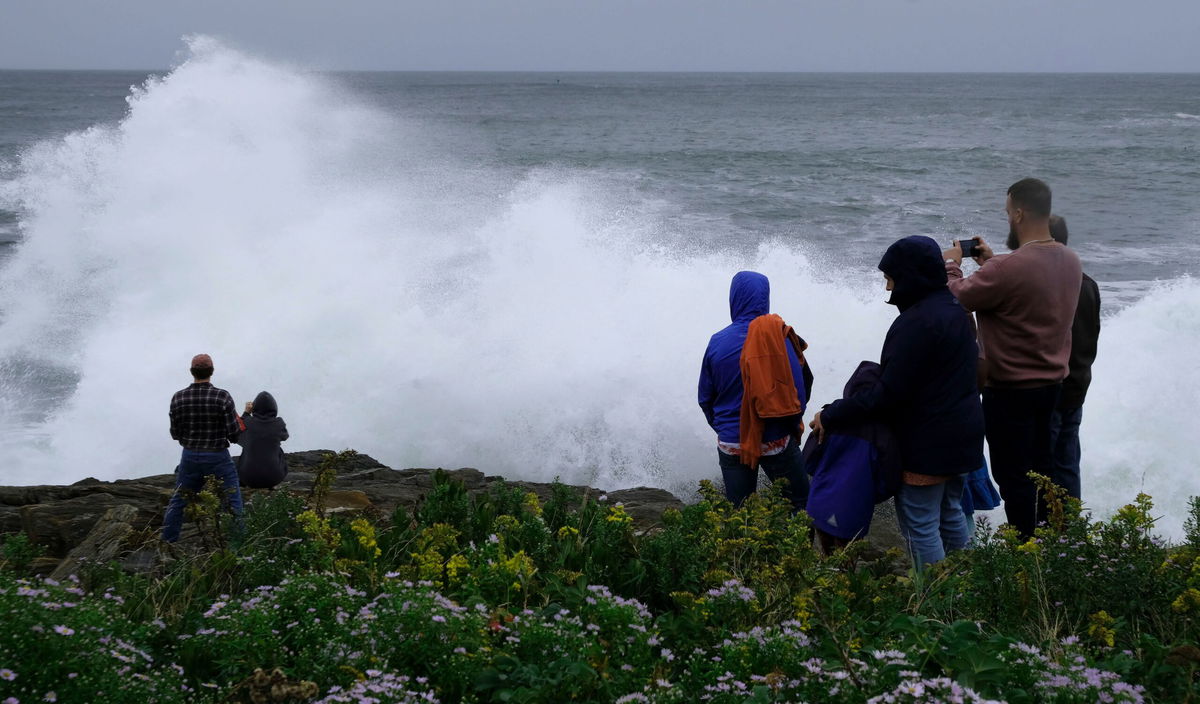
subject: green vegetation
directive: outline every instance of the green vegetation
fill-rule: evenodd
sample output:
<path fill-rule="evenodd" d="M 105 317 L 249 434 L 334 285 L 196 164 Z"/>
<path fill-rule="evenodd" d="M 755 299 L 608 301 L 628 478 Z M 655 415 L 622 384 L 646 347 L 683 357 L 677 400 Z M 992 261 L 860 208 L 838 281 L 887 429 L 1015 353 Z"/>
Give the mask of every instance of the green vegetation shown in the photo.
<path fill-rule="evenodd" d="M 25 576 L 35 550 L 19 535 L 4 540 L 0 573 L 0 702 L 461 702 L 930 702 L 941 701 L 1076 702 L 1197 701 L 1200 647 L 1200 502 L 1194 501 L 1184 543 L 1169 546 L 1154 537 L 1150 498 L 1142 495 L 1107 521 L 1093 521 L 1077 504 L 1051 492 L 1052 522 L 1026 543 L 1007 530 L 983 536 L 979 545 L 926 572 L 896 575 L 890 559 L 868 561 L 860 544 L 826 558 L 812 550 L 806 517 L 792 517 L 776 491 L 762 493 L 736 511 L 706 482 L 700 503 L 664 515 L 662 528 L 640 535 L 622 506 L 559 485 L 547 501 L 501 483 L 475 498 L 444 475 L 414 514 L 399 509 L 390 517 L 327 515 L 322 502 L 339 458 L 331 457 L 308 500 L 280 492 L 253 498 L 240 531 L 208 517 L 213 551 L 174 562 L 155 577 L 131 576 L 100 566 L 61 584 Z"/>

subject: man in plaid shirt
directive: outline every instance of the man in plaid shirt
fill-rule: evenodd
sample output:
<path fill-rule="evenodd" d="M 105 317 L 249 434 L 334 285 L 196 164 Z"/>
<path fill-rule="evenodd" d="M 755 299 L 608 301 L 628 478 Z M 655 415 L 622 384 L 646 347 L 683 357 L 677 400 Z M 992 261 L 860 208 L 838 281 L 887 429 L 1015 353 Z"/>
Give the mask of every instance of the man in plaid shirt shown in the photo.
<path fill-rule="evenodd" d="M 227 506 L 240 520 L 242 505 L 237 471 L 228 452 L 230 441 L 235 441 L 245 427 L 228 392 L 212 385 L 210 381 L 214 369 L 211 356 L 199 353 L 192 360 L 190 370 L 194 380 L 190 386 L 175 393 L 170 404 L 170 434 L 183 448 L 180 463 L 176 470 L 176 487 L 167 508 L 162 533 L 163 541 L 174 542 L 179 538 L 184 510 L 190 496 L 201 490 L 208 474 L 215 475 L 223 488 Z"/>

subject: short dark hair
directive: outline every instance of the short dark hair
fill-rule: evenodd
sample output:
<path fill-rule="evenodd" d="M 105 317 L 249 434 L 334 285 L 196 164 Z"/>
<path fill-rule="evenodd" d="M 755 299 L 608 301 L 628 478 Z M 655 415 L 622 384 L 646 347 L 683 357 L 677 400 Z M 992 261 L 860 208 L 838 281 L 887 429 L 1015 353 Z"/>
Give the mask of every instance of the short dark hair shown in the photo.
<path fill-rule="evenodd" d="M 1025 178 L 1011 185 L 1007 192 L 1016 206 L 1039 218 L 1048 218 L 1052 211 L 1052 197 L 1050 187 L 1041 180 L 1033 178 Z"/>
<path fill-rule="evenodd" d="M 1067 245 L 1068 241 L 1068 231 L 1067 224 L 1064 218 L 1058 215 L 1051 215 L 1049 222 L 1049 229 L 1051 237 L 1060 244 Z"/>
<path fill-rule="evenodd" d="M 194 379 L 198 380 L 211 378 L 215 368 L 208 366 L 204 367 L 191 367 L 190 371 Z"/>

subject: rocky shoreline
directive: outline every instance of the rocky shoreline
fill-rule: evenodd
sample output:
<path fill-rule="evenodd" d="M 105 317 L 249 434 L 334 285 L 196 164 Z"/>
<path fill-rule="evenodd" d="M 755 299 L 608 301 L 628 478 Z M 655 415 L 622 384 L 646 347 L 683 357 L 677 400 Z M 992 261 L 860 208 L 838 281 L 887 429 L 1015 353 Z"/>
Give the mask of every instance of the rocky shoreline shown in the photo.
<path fill-rule="evenodd" d="M 75 571 L 81 563 L 117 561 L 129 572 L 149 572 L 159 565 L 158 535 L 165 507 L 174 487 L 173 473 L 107 482 L 89 477 L 69 485 L 0 486 L 0 535 L 22 532 L 45 551 L 32 565 L 35 572 L 60 578 Z M 432 489 L 436 471 L 442 471 L 463 484 L 470 494 L 483 493 L 500 480 L 549 499 L 553 484 L 507 480 L 470 468 L 442 470 L 426 468 L 392 469 L 365 454 L 353 454 L 337 465 L 337 476 L 325 501 L 328 512 L 372 512 L 386 516 L 399 507 L 414 509 Z M 607 495 L 609 501 L 622 503 L 639 529 L 646 530 L 656 525 L 666 509 L 682 507 L 684 502 L 665 490 L 647 487 L 608 491 L 584 486 L 572 487 L 589 496 Z M 312 487 L 316 469 L 331 451 L 312 450 L 287 454 L 290 474 L 277 489 L 305 495 Z M 195 525 L 186 522 L 179 546 L 185 550 L 199 542 Z M 243 490 L 246 499 L 263 490 Z"/>
<path fill-rule="evenodd" d="M 44 551 L 30 566 L 36 573 L 60 579 L 79 570 L 84 563 L 101 564 L 116 561 L 126 572 L 147 573 L 157 570 L 165 559 L 158 536 L 165 507 L 174 487 L 173 473 L 105 482 L 90 477 L 68 485 L 0 486 L 0 535 L 22 532 Z M 509 480 L 473 468 L 443 469 L 421 468 L 393 469 L 364 454 L 351 453 L 336 466 L 337 475 L 324 503 L 330 512 L 362 512 L 387 516 L 400 506 L 413 511 L 434 487 L 434 474 L 440 470 L 463 484 L 469 494 L 485 493 L 498 481 L 535 493 L 544 500 L 549 498 L 554 484 Z M 684 502 L 664 489 L 644 487 L 607 491 L 587 486 L 571 486 L 585 496 L 606 496 L 609 502 L 621 502 L 638 530 L 653 530 L 667 509 L 683 507 Z M 311 450 L 287 454 L 290 476 L 275 490 L 307 495 L 312 486 L 317 468 L 332 450 Z M 878 505 L 869 540 L 879 551 L 902 547 L 890 502 Z M 197 526 L 187 521 L 178 547 L 184 551 L 202 550 Z M 247 499 L 264 490 L 242 490 Z"/>

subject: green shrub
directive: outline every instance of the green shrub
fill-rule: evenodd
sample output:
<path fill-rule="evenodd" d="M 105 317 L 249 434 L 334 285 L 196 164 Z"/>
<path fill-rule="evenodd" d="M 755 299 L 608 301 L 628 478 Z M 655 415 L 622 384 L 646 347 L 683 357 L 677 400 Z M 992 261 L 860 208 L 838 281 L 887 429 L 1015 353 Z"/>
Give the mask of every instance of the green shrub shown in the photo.
<path fill-rule="evenodd" d="M 0 571 L 0 617 L 5 622 L 0 644 L 0 692 L 19 701 L 102 702 L 141 704 L 152 701 L 166 703 L 199 700 L 204 697 L 185 686 L 181 668 L 162 655 L 148 652 L 145 644 L 163 624 L 132 623 L 121 614 L 121 597 L 108 592 L 89 597 L 74 580 L 61 584 L 52 580 L 25 580 Z"/>
<path fill-rule="evenodd" d="M 641 533 L 623 506 L 556 484 L 547 501 L 502 481 L 474 496 L 448 474 L 439 474 L 426 501 L 412 512 L 397 508 L 389 524 L 377 525 L 366 516 L 325 515 L 316 494 L 306 502 L 282 492 L 254 496 L 247 504 L 244 533 L 228 548 L 174 561 L 161 576 L 127 576 L 115 566 L 98 566 L 82 584 L 22 581 L 10 572 L 0 572 L 0 613 L 7 617 L 0 649 L 0 693 L 35 702 L 54 692 L 59 701 L 246 701 L 261 682 L 316 683 L 322 702 L 508 701 L 723 702 L 969 702 L 1198 701 L 1200 550 L 1196 544 L 1200 506 L 1194 503 L 1186 543 L 1170 547 L 1154 536 L 1149 498 L 1142 497 L 1106 521 L 1095 521 L 1075 503 L 1051 495 L 1051 523 L 1026 542 L 1008 530 L 979 536 L 979 546 L 928 570 L 898 576 L 889 557 L 870 561 L 861 542 L 825 557 L 812 549 L 808 518 L 794 515 L 776 487 L 757 493 L 736 511 L 710 483 L 702 485 L 700 502 L 666 514 L 661 525 Z M 3 546 L 9 567 L 34 548 L 10 537 Z"/>
<path fill-rule="evenodd" d="M 290 676 L 315 682 L 323 688 L 348 684 L 366 665 L 368 654 L 349 634 L 356 615 L 367 602 L 366 594 L 347 585 L 335 575 L 309 574 L 283 579 L 278 586 L 261 586 L 232 597 L 226 596 L 208 605 L 206 610 L 185 624 L 179 637 L 178 658 L 190 677 L 200 682 L 234 683 L 245 679 L 257 668 L 268 670 L 278 667 Z"/>
<path fill-rule="evenodd" d="M 19 532 L 6 535 L 0 546 L 0 566 L 17 574 L 23 575 L 27 573 L 32 562 L 44 553 L 44 548 L 32 542 L 26 533 Z"/>

